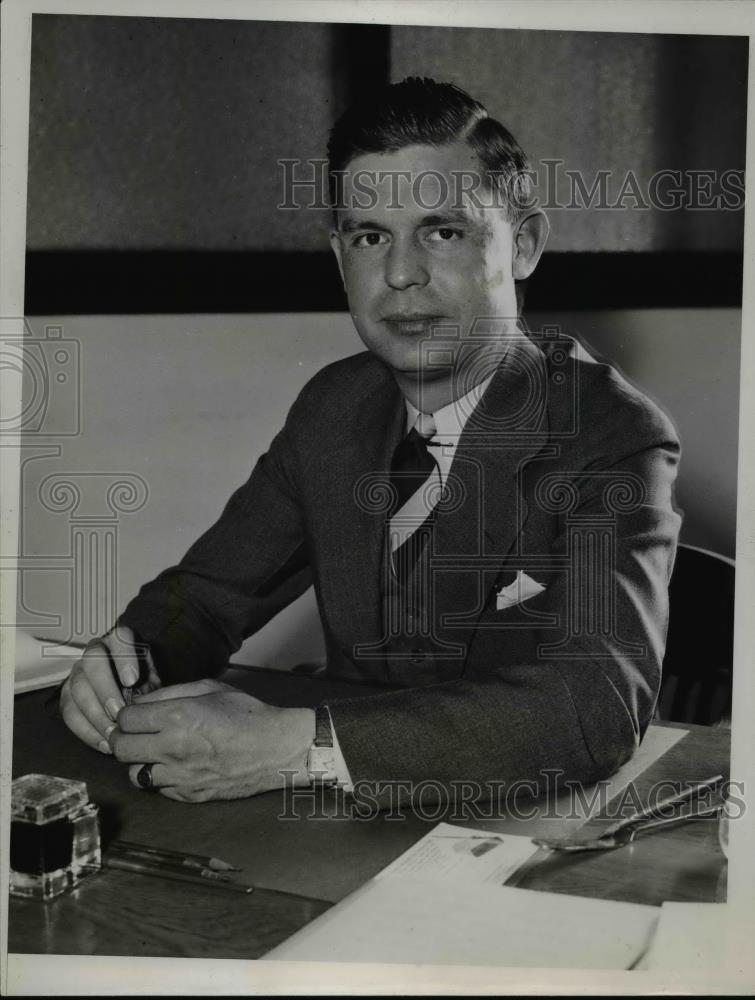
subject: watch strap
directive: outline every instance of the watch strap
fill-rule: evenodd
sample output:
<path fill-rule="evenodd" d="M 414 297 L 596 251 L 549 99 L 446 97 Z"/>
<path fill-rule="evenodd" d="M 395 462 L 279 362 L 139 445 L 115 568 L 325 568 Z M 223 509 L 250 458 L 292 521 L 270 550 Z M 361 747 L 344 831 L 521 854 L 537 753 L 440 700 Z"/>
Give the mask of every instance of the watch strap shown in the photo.
<path fill-rule="evenodd" d="M 337 777 L 334 747 L 334 740 L 330 714 L 326 705 L 321 705 L 315 711 L 315 737 L 309 751 L 307 766 L 310 781 L 312 785 L 334 786 L 337 782 Z"/>
<path fill-rule="evenodd" d="M 315 731 L 314 746 L 319 747 L 332 749 L 334 745 L 332 725 L 328 708 L 324 704 L 317 707 L 315 713 Z"/>

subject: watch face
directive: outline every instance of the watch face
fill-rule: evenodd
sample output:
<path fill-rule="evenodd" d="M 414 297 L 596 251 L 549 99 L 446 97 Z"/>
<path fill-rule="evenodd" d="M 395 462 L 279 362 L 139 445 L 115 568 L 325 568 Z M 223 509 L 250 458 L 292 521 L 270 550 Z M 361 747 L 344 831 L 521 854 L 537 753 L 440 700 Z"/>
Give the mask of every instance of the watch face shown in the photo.
<path fill-rule="evenodd" d="M 332 784 L 336 782 L 336 763 L 332 748 L 328 747 L 317 747 L 313 746 L 309 752 L 307 767 L 310 779 L 314 783 L 323 783 Z"/>

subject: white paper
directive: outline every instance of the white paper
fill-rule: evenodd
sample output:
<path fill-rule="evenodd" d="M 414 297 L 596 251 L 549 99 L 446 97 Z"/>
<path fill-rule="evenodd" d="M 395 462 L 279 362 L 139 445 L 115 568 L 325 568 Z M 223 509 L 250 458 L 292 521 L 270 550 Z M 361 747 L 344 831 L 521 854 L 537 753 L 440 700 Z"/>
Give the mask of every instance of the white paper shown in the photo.
<path fill-rule="evenodd" d="M 492 885 L 466 885 L 455 879 L 447 881 L 409 875 L 374 879 L 266 955 L 264 960 L 460 964 L 537 968 L 628 969 L 648 947 L 659 912 L 659 908 Z"/>
<path fill-rule="evenodd" d="M 375 877 L 379 879 L 420 875 L 445 880 L 461 880 L 467 884 L 492 883 L 500 885 L 538 849 L 528 837 L 498 834 L 458 827 L 445 823 L 441 823 Z"/>
<path fill-rule="evenodd" d="M 638 967 L 645 970 L 684 971 L 691 973 L 708 973 L 713 969 L 727 964 L 724 960 L 727 953 L 727 944 L 730 928 L 727 918 L 727 905 L 723 903 L 693 903 L 665 902 L 661 908 L 660 917 L 652 945 Z"/>
<path fill-rule="evenodd" d="M 650 725 L 639 748 L 631 759 L 614 774 L 608 780 L 604 795 L 599 800 L 601 809 L 622 793 L 634 781 L 684 737 L 690 732 L 684 729 Z M 561 814 L 559 818 L 538 826 L 537 836 L 565 837 L 574 833 L 594 816 L 581 814 L 572 816 L 565 816 Z M 588 786 L 584 791 L 585 801 L 590 802 L 595 786 Z M 562 812 L 557 806 L 556 812 Z"/>
<path fill-rule="evenodd" d="M 19 694 L 58 684 L 69 674 L 74 664 L 82 655 L 82 648 L 59 645 L 34 638 L 23 630 L 17 628 L 15 636 L 15 660 L 14 693 Z"/>
<path fill-rule="evenodd" d="M 529 838 L 474 830 L 441 823 L 368 883 L 264 957 L 273 960 L 503 965 L 512 967 L 629 968 L 647 949 L 659 914 L 659 908 L 506 887 L 502 882 L 536 851 Z"/>

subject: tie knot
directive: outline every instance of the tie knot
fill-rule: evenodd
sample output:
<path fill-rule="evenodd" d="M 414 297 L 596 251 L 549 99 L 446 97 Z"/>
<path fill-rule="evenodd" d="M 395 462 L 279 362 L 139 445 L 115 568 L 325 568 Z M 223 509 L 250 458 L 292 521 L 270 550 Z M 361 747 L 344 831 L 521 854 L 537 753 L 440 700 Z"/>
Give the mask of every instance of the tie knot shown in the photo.
<path fill-rule="evenodd" d="M 433 437 L 437 432 L 437 428 L 434 419 L 432 415 L 419 412 L 414 427 L 420 436 L 427 440 Z"/>

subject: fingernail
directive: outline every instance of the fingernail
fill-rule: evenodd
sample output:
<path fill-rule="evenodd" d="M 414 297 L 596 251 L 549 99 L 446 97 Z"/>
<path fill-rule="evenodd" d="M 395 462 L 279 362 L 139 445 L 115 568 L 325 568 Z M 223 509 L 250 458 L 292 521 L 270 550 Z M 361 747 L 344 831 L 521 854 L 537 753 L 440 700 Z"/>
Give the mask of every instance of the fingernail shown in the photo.
<path fill-rule="evenodd" d="M 103 739 L 98 743 L 98 748 L 102 753 L 109 754 L 112 752 L 109 745 L 107 741 Z"/>
<path fill-rule="evenodd" d="M 113 725 L 108 726 L 106 730 L 105 731 L 105 738 L 107 739 L 110 735 L 117 727 L 115 724 L 111 724 Z"/>
<path fill-rule="evenodd" d="M 137 671 L 132 667 L 127 667 L 122 674 L 122 680 L 125 686 L 130 687 L 137 683 L 138 677 Z"/>
<path fill-rule="evenodd" d="M 121 706 L 116 700 L 115 698 L 110 698 L 106 700 L 105 708 L 107 713 L 112 720 L 115 721 Z"/>

